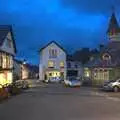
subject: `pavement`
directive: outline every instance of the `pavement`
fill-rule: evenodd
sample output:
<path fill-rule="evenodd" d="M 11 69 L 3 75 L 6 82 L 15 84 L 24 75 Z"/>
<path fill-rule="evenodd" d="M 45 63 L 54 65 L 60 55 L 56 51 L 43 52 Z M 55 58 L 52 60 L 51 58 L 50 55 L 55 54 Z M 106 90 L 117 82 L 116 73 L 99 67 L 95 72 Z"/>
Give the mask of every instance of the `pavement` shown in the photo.
<path fill-rule="evenodd" d="M 65 88 L 63 85 L 59 84 L 52 84 L 46 85 L 45 83 L 45 85 L 32 88 L 25 91 L 24 93 L 14 97 L 0 104 L 0 120 L 120 120 L 120 101 L 119 97 L 110 96 L 114 94 L 115 93 L 111 93 L 101 92 L 94 88 L 85 87 L 77 88 Z M 120 96 L 120 95 L 116 95 L 119 96 Z"/>

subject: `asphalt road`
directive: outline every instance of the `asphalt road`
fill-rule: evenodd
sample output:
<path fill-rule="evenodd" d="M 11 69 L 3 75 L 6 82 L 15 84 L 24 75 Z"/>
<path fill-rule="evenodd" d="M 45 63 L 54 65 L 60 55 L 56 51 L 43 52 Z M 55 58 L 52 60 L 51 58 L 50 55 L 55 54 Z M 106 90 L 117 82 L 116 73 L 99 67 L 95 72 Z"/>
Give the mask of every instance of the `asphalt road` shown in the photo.
<path fill-rule="evenodd" d="M 95 90 L 90 88 L 83 88 L 85 87 L 79 88 L 65 88 L 61 85 L 51 84 L 53 85 L 49 85 L 46 87 L 39 87 L 30 89 L 26 91 L 23 94 L 13 97 L 6 101 L 1 104 L 0 105 L 0 120 L 120 120 L 120 102 L 119 100 L 111 99 L 107 96 L 103 96 L 105 95 L 101 93 L 99 93 Z"/>

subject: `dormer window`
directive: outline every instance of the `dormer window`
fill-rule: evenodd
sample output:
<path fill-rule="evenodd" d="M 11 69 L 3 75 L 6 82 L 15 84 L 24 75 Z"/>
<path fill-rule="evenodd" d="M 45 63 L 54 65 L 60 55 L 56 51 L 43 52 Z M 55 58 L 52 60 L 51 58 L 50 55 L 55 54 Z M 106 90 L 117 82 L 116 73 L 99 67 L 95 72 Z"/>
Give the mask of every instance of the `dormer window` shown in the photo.
<path fill-rule="evenodd" d="M 110 60 L 111 58 L 111 56 L 107 53 L 106 52 L 103 56 L 103 60 Z"/>

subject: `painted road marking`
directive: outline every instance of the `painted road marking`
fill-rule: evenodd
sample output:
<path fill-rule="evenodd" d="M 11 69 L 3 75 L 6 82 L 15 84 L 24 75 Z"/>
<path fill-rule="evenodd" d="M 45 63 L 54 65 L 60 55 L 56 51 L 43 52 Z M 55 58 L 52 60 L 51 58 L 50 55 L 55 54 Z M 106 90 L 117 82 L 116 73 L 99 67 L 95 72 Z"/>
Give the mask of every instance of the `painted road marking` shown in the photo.
<path fill-rule="evenodd" d="M 91 95 L 96 95 L 97 96 L 104 97 L 109 100 L 115 101 L 116 102 L 120 102 L 120 98 L 115 97 L 111 97 L 108 95 L 104 93 L 95 92 L 91 92 Z"/>

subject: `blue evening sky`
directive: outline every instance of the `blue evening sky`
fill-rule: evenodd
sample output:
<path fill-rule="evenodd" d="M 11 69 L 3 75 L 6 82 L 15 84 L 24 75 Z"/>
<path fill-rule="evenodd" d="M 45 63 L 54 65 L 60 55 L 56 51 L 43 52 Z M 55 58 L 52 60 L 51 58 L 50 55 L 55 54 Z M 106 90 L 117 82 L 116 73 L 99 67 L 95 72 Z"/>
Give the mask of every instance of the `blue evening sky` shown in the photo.
<path fill-rule="evenodd" d="M 116 7 L 115 8 L 116 14 L 118 21 L 120 21 L 120 0 L 0 0 L 0 24 L 12 24 L 16 41 L 17 48 L 18 52 L 17 55 L 19 58 L 23 58 L 23 57 L 32 63 L 37 64 L 39 61 L 38 51 L 42 46 L 46 44 L 50 41 L 53 40 L 57 41 L 70 53 L 74 51 L 83 47 L 88 47 L 93 48 L 98 47 L 99 44 L 107 43 L 108 42 L 106 38 L 106 31 L 108 27 L 109 20 L 112 12 L 112 6 Z"/>

